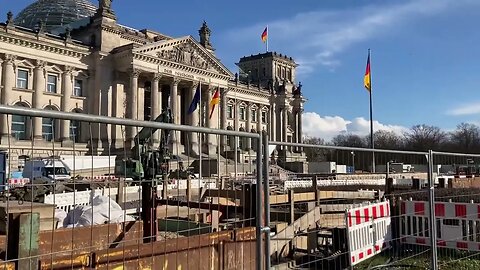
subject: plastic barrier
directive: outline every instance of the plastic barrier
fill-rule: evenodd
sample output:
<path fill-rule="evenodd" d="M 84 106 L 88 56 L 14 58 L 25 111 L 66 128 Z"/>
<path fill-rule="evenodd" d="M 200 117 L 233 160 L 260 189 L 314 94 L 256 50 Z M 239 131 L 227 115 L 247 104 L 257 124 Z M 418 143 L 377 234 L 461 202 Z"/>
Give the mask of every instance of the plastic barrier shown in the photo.
<path fill-rule="evenodd" d="M 25 185 L 30 183 L 30 179 L 26 178 L 10 178 L 9 180 L 8 178 L 8 183 L 9 187 L 21 187 L 25 186 Z"/>
<path fill-rule="evenodd" d="M 350 261 L 352 266 L 372 257 L 390 247 L 391 234 L 391 227 L 390 206 L 389 201 L 385 201 L 366 205 L 347 210 L 346 215 L 348 242 L 350 257 Z"/>
<path fill-rule="evenodd" d="M 437 243 L 438 247 L 476 251 L 480 251 L 480 203 L 475 203 L 435 202 L 435 214 L 437 234 Z M 430 246 L 429 211 L 428 202 L 424 201 L 402 201 L 400 206 L 401 208 L 400 231 L 401 239 L 402 243 Z"/>

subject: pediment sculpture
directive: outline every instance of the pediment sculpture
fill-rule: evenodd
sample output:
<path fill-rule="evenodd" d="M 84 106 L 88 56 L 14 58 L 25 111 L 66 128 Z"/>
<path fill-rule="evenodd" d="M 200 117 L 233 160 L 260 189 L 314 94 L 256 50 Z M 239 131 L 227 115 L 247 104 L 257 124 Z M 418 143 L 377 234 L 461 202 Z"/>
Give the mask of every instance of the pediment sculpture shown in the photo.
<path fill-rule="evenodd" d="M 209 69 L 210 67 L 209 63 L 201 57 L 198 51 L 190 44 L 186 43 L 175 46 L 171 49 L 163 50 L 157 53 L 157 57 L 161 58 L 180 63 L 203 69 Z"/>

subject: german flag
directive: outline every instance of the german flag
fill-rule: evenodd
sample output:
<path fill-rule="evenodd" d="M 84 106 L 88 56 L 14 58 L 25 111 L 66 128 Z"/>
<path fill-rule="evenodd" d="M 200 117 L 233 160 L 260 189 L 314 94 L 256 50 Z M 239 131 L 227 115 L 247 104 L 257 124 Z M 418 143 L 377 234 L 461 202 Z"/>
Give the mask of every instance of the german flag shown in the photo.
<path fill-rule="evenodd" d="M 367 61 L 366 69 L 364 79 L 364 86 L 370 93 L 371 89 L 371 79 L 370 62 L 370 52 L 369 50 Z"/>
<path fill-rule="evenodd" d="M 268 26 L 266 27 L 265 28 L 261 36 L 262 41 L 265 43 L 267 41 L 268 37 Z"/>
<path fill-rule="evenodd" d="M 212 116 L 215 108 L 215 105 L 218 105 L 220 102 L 220 96 L 219 89 L 218 87 L 214 94 L 211 101 L 210 102 L 211 111 L 209 116 L 210 120 Z"/>

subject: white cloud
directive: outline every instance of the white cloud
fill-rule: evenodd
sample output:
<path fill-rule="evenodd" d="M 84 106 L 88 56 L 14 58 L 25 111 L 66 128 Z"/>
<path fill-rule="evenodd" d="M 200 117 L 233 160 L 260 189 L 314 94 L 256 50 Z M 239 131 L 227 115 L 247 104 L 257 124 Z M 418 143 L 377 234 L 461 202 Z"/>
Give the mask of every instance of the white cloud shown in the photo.
<path fill-rule="evenodd" d="M 271 45 L 276 51 L 287 52 L 295 57 L 300 65 L 298 69 L 298 74 L 311 73 L 317 66 L 323 66 L 331 70 L 341 64 L 336 56 L 348 48 L 359 43 L 396 31 L 401 31 L 403 24 L 423 17 L 435 15 L 449 11 L 458 6 L 473 5 L 479 5 L 480 1 L 470 0 L 411 0 L 394 2 L 394 4 L 372 5 L 356 8 L 329 11 L 321 10 L 299 13 L 284 19 L 261 23 L 244 28 L 232 30 L 225 35 L 226 44 L 237 46 L 241 53 L 245 48 L 244 44 L 258 44 L 258 35 L 253 34 L 259 32 L 265 25 L 269 25 L 269 36 Z"/>
<path fill-rule="evenodd" d="M 469 115 L 480 114 L 480 102 L 475 102 L 477 103 L 473 103 L 464 105 L 460 105 L 459 107 L 452 109 L 448 111 L 447 112 L 448 115 L 458 116 Z"/>
<path fill-rule="evenodd" d="M 370 121 L 362 117 L 357 117 L 350 121 L 338 116 L 321 116 L 317 113 L 313 112 L 307 112 L 303 114 L 303 132 L 305 136 L 322 138 L 328 141 L 338 134 L 345 133 L 354 134 L 362 136 L 368 135 L 370 131 Z M 396 125 L 383 124 L 377 121 L 374 121 L 374 131 L 383 130 L 392 131 L 398 134 L 402 134 L 408 129 L 402 126 Z"/>

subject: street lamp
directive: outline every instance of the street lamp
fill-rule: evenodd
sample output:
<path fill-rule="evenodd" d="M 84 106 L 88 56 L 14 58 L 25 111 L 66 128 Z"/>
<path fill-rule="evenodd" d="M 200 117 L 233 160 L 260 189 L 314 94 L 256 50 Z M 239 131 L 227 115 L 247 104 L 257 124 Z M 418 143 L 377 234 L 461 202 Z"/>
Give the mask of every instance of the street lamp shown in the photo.
<path fill-rule="evenodd" d="M 355 155 L 354 151 L 349 152 L 351 153 L 352 157 L 352 174 L 355 174 Z"/>

